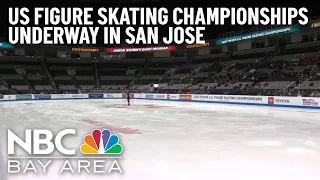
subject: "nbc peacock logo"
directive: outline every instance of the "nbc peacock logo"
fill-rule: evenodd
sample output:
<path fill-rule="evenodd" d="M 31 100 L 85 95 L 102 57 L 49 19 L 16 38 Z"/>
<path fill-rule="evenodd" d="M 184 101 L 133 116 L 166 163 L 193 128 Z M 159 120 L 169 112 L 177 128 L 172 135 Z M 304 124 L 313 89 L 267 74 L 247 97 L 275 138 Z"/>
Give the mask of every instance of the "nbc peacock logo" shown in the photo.
<path fill-rule="evenodd" d="M 119 139 L 118 135 L 114 134 L 113 135 L 109 129 L 103 129 L 102 131 L 98 129 L 94 129 L 91 134 L 88 134 L 84 136 L 84 144 L 81 145 L 80 150 L 83 154 L 121 154 L 123 149 L 121 145 L 119 143 Z"/>

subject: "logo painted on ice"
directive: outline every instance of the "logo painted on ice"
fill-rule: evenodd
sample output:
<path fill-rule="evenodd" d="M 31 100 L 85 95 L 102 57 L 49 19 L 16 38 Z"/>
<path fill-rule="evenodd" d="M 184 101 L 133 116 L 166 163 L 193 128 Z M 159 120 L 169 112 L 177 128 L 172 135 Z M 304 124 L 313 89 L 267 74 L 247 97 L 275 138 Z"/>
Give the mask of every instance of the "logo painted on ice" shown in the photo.
<path fill-rule="evenodd" d="M 88 134 L 84 136 L 84 144 L 81 145 L 80 150 L 83 154 L 121 154 L 123 149 L 122 147 L 123 146 L 119 144 L 119 139 L 118 135 L 110 133 L 112 132 L 108 129 L 101 130 L 97 129 L 94 129 L 91 134 Z"/>

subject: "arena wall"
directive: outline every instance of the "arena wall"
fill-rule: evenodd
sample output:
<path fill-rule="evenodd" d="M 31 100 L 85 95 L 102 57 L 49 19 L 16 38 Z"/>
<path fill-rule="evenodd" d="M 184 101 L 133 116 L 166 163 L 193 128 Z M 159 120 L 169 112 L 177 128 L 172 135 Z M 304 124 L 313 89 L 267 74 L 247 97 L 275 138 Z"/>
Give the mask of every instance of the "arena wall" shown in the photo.
<path fill-rule="evenodd" d="M 235 104 L 244 105 L 267 106 L 287 107 L 298 108 L 307 108 L 320 109 L 320 98 L 314 97 L 292 97 L 270 96 L 263 96 L 229 95 L 222 95 L 200 94 L 155 94 L 135 93 L 130 95 L 132 99 L 159 100 L 181 101 L 186 102 L 193 102 L 214 103 Z M 115 93 L 109 93 L 107 94 L 48 94 L 40 94 L 36 95 L 32 94 L 6 95 L 1 96 L 0 101 L 4 102 L 7 101 L 18 101 L 41 100 L 49 100 L 88 99 L 125 99 L 127 94 Z"/>

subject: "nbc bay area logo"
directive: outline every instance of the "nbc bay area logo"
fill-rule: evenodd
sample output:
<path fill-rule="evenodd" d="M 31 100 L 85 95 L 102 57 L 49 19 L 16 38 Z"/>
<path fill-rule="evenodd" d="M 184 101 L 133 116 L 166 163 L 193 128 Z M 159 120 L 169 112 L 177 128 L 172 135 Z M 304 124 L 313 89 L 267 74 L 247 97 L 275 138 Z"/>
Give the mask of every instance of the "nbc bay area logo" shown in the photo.
<path fill-rule="evenodd" d="M 81 140 L 82 144 L 79 149 L 73 149 L 64 144 L 62 140 L 69 140 L 69 138 L 76 135 L 76 129 L 66 129 L 62 130 L 58 133 L 53 133 L 49 130 L 45 129 L 29 129 L 25 130 L 24 139 L 19 137 L 12 131 L 8 129 L 8 151 L 7 169 L 9 174 L 24 174 L 28 173 L 39 174 L 46 174 L 50 169 L 54 169 L 60 173 L 83 174 L 81 173 L 92 174 L 109 174 L 115 172 L 122 174 L 122 170 L 118 159 L 121 159 L 120 155 L 123 151 L 123 147 L 120 143 L 120 139 L 118 135 L 114 134 L 108 129 L 94 129 L 91 133 L 84 136 Z M 27 156 L 18 156 L 17 151 L 20 150 L 24 150 L 23 154 L 27 154 Z M 76 156 L 78 150 L 83 156 Z M 63 156 L 56 156 L 58 151 Z"/>
<path fill-rule="evenodd" d="M 120 154 L 122 151 L 122 147 L 119 143 L 119 137 L 115 134 L 111 134 L 111 130 L 105 129 L 102 131 L 98 130 L 100 129 L 94 129 L 91 134 L 86 135 L 84 138 L 84 144 L 80 147 L 80 151 L 84 154 Z"/>

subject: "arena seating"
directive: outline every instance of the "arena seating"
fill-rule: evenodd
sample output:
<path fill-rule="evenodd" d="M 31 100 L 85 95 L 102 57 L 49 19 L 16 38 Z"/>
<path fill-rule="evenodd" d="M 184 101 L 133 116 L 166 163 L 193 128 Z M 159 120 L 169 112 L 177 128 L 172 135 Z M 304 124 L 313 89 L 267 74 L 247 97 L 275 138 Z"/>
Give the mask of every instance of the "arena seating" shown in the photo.
<path fill-rule="evenodd" d="M 295 89 L 301 89 L 302 85 L 304 89 L 317 89 L 317 84 L 315 83 L 315 87 L 309 88 L 300 84 L 306 79 L 310 77 L 311 73 L 316 74 L 318 73 L 317 63 L 319 64 L 319 56 L 318 52 L 315 52 L 315 47 L 307 43 L 308 47 L 304 47 L 300 51 L 301 45 L 287 45 L 286 50 L 280 54 L 276 54 L 273 47 L 264 48 L 257 50 L 250 50 L 246 52 L 236 52 L 234 57 L 228 59 L 222 58 L 219 62 L 220 70 L 216 70 L 202 71 L 200 73 L 189 75 L 188 74 L 172 76 L 174 78 L 190 77 L 185 81 L 177 81 L 180 82 L 184 82 L 184 84 L 174 83 L 164 91 L 173 90 L 175 92 L 206 93 L 249 94 L 280 95 L 284 93 L 281 93 L 297 86 Z M 193 78 L 198 80 L 197 83 L 192 82 L 186 83 L 189 79 L 193 80 Z M 202 81 L 198 78 L 203 75 L 205 77 Z M 319 76 L 314 77 L 319 79 Z M 300 53 L 298 54 L 291 54 L 293 53 Z M 311 83 L 305 82 L 307 84 Z"/>
<path fill-rule="evenodd" d="M 135 60 L 138 62 L 134 63 L 115 63 L 106 61 L 100 63 L 99 68 L 100 79 L 101 89 L 108 91 L 112 91 L 125 90 L 132 80 L 140 71 L 143 67 L 144 66 L 144 62 L 141 58 L 141 60 Z"/>
<path fill-rule="evenodd" d="M 285 45 L 282 49 L 275 46 L 246 50 L 236 51 L 229 53 L 218 52 L 213 54 L 201 55 L 194 55 L 190 61 L 186 56 L 159 58 L 137 58 L 107 59 L 103 58 L 98 61 L 93 59 L 80 58 L 76 56 L 54 56 L 42 57 L 30 54 L 28 56 L 22 55 L 17 52 L 0 56 L 0 93 L 4 94 L 27 93 L 72 93 L 93 91 L 98 92 L 123 92 L 129 89 L 136 92 L 149 92 L 155 90 L 150 86 L 155 83 L 161 86 L 155 91 L 166 93 L 195 93 L 269 95 L 289 95 L 293 96 L 302 94 L 311 95 L 320 89 L 320 76 L 319 72 L 320 64 L 319 47 L 320 43 L 317 41 Z"/>
<path fill-rule="evenodd" d="M 40 92 L 44 90 L 51 90 L 53 89 L 50 84 L 46 75 L 39 61 L 41 61 L 36 57 L 12 56 L 0 56 L 0 70 L 1 74 L 2 84 L 6 84 L 4 88 L 11 92 L 22 93 L 28 93 L 32 92 L 36 93 Z"/>

